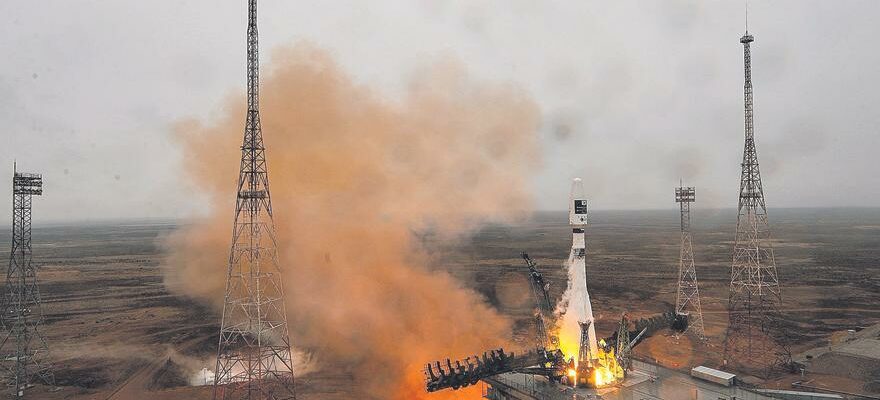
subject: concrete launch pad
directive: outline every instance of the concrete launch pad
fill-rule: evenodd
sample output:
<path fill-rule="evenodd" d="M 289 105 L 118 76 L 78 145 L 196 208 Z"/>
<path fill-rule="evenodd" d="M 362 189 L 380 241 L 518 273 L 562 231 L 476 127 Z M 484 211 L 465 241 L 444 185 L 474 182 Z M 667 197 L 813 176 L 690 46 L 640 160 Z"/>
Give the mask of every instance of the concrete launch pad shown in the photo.
<path fill-rule="evenodd" d="M 501 375 L 485 380 L 487 384 L 483 392 L 484 398 L 494 400 L 647 400 L 673 399 L 680 400 L 716 399 L 769 400 L 784 398 L 807 400 L 842 398 L 832 395 L 786 391 L 787 397 L 783 397 L 778 393 L 766 393 L 733 385 L 729 387 L 694 378 L 687 374 L 660 366 L 635 360 L 633 364 L 634 368 L 623 382 L 613 386 L 596 389 L 573 388 L 569 386 L 551 382 L 543 378 L 514 373 Z"/>

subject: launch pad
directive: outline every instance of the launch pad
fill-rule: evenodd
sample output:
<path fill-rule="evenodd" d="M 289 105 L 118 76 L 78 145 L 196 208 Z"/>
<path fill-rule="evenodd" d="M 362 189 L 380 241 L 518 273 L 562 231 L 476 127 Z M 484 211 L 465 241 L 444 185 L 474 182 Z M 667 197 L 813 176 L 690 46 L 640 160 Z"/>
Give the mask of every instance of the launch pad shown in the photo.
<path fill-rule="evenodd" d="M 683 315 L 671 311 L 653 317 L 635 321 L 635 330 L 630 332 L 630 323 L 625 313 L 621 317 L 615 332 L 607 338 L 597 340 L 594 316 L 587 285 L 586 257 L 587 251 L 585 228 L 588 224 L 588 209 L 581 179 L 573 179 L 569 207 L 569 221 L 572 231 L 572 244 L 567 264 L 569 271 L 569 282 L 561 312 L 554 312 L 548 293 L 548 286 L 534 261 L 525 252 L 521 253 L 529 270 L 530 286 L 535 301 L 536 349 L 521 355 L 506 352 L 501 348 L 483 353 L 482 357 L 475 355 L 454 362 L 449 359 L 428 363 L 425 368 L 426 390 L 432 392 L 450 388 L 456 390 L 503 374 L 516 373 L 537 376 L 550 382 L 578 389 L 598 389 L 621 382 L 632 368 L 631 350 L 642 339 L 661 329 L 674 327 Z"/>
<path fill-rule="evenodd" d="M 696 377 L 651 363 L 633 360 L 633 368 L 626 378 L 613 385 L 597 388 L 582 388 L 565 385 L 525 374 L 511 373 L 495 376 L 484 380 L 483 398 L 494 400 L 590 400 L 681 399 L 746 399 L 753 400 L 780 399 L 778 391 L 745 388 L 734 383 L 729 386 Z M 821 394 L 787 391 L 788 398 L 809 399 L 838 399 L 842 397 Z"/>

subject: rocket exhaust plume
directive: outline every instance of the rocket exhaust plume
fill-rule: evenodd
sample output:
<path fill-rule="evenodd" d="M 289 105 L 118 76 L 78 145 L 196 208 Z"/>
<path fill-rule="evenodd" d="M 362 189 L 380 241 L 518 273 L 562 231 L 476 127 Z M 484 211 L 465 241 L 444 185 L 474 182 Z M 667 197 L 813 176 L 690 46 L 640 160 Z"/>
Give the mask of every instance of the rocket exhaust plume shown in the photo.
<path fill-rule="evenodd" d="M 294 348 L 315 352 L 325 365 L 343 366 L 353 377 L 351 384 L 361 398 L 410 400 L 428 398 L 423 386 L 422 361 L 450 354 L 471 354 L 504 344 L 510 335 L 509 322 L 449 275 L 425 268 L 431 260 L 414 233 L 430 230 L 448 238 L 463 234 L 485 221 L 507 221 L 524 216 L 532 205 L 524 189 L 538 161 L 536 130 L 540 119 L 536 105 L 516 87 L 474 83 L 456 63 L 444 63 L 428 68 L 412 80 L 403 98 L 388 101 L 365 87 L 354 84 L 323 51 L 302 45 L 276 51 L 262 88 L 262 118 L 277 229 L 278 247 L 284 272 L 288 317 Z M 219 306 L 222 302 L 232 216 L 228 214 L 238 164 L 243 104 L 236 95 L 216 120 L 183 122 L 176 129 L 194 189 L 208 194 L 212 204 L 207 217 L 179 230 L 168 242 L 170 255 L 166 262 L 166 283 L 172 290 Z M 432 394 L 431 399 L 478 398 L 480 393 L 472 391 Z"/>

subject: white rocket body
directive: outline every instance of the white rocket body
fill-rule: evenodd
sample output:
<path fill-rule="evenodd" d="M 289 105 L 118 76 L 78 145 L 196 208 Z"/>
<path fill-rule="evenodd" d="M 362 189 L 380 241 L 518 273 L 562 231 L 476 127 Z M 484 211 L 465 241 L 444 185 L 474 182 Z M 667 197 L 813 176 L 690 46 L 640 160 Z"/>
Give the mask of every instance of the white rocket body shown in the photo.
<path fill-rule="evenodd" d="M 587 331 L 589 346 L 589 355 L 585 357 L 578 357 L 596 361 L 598 357 L 598 345 L 596 337 L 593 311 L 587 287 L 585 259 L 586 250 L 585 229 L 588 223 L 588 215 L 587 202 L 581 180 L 577 177 L 573 182 L 570 196 L 569 209 L 569 218 L 572 231 L 572 246 L 569 261 L 572 282 L 569 312 L 575 312 L 578 318 L 578 322 L 589 324 Z"/>

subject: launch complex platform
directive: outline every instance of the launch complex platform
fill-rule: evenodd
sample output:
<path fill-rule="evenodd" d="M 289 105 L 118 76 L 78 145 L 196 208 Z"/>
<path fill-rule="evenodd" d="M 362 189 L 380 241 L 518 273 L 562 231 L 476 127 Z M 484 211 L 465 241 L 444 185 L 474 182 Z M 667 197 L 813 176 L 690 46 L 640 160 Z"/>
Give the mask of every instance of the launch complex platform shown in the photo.
<path fill-rule="evenodd" d="M 551 382 L 543 377 L 517 373 L 508 373 L 484 379 L 483 398 L 493 400 L 656 400 L 664 399 L 689 400 L 709 399 L 714 400 L 768 400 L 777 399 L 800 400 L 818 400 L 843 399 L 840 395 L 802 392 L 786 390 L 755 389 L 738 386 L 734 381 L 730 386 L 693 377 L 684 373 L 657 365 L 633 359 L 633 369 L 622 382 L 605 387 L 595 388 L 577 388 L 563 384 Z"/>

